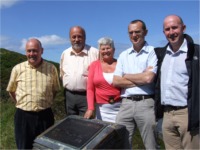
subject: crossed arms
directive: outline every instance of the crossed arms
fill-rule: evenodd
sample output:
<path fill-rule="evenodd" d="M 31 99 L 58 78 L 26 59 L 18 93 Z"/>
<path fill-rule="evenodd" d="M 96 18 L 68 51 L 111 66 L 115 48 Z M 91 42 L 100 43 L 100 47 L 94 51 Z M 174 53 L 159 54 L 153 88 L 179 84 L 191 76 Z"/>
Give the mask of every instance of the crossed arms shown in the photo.
<path fill-rule="evenodd" d="M 152 69 L 151 65 L 150 67 L 147 67 L 144 72 L 135 74 L 125 74 L 121 77 L 122 76 L 118 76 L 114 75 L 113 81 L 113 85 L 117 87 L 126 88 L 127 88 L 143 85 L 148 84 L 152 82 L 153 82 L 153 81 L 155 77 L 155 73 L 151 71 Z"/>

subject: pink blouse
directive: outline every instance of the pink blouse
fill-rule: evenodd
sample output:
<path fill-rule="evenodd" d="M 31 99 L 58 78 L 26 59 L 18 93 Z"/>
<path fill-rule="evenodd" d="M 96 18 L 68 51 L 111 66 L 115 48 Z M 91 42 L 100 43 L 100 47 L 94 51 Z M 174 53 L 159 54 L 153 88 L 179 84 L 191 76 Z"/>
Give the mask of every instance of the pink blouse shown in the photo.
<path fill-rule="evenodd" d="M 103 76 L 103 71 L 101 66 L 101 62 L 98 60 L 96 61 L 94 61 L 89 67 L 88 79 L 87 84 L 87 95 L 88 109 L 90 110 L 94 110 L 95 108 L 95 103 L 100 103 L 102 104 L 109 103 L 109 98 L 113 98 L 115 102 L 120 100 L 120 89 L 115 87 L 107 82 Z"/>

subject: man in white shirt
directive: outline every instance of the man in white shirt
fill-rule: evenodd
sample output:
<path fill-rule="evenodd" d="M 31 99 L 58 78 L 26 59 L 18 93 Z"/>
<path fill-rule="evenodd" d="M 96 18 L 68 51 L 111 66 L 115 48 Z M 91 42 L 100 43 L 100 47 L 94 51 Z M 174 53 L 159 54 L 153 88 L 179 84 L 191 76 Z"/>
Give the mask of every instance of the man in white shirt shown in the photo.
<path fill-rule="evenodd" d="M 71 43 L 71 47 L 63 51 L 60 62 L 60 74 L 63 84 L 64 89 L 65 101 L 66 107 L 65 105 L 67 115 L 79 115 L 83 116 L 86 110 L 87 110 L 86 89 L 87 80 L 88 76 L 88 68 L 91 62 L 92 62 L 98 59 L 99 54 L 97 49 L 86 44 L 85 45 L 86 35 L 85 31 L 82 27 L 78 26 L 75 26 L 70 29 L 69 35 Z"/>
<path fill-rule="evenodd" d="M 137 126 L 138 127 L 144 143 L 146 149 L 156 149 L 156 142 L 154 134 L 155 123 L 154 104 L 154 85 L 153 81 L 156 74 L 157 68 L 157 59 L 156 55 L 154 51 L 154 47 L 149 45 L 145 40 L 145 36 L 147 35 L 147 31 L 145 23 L 141 20 L 135 20 L 131 21 L 128 27 L 129 38 L 133 45 L 132 47 L 122 52 L 119 57 L 114 74 L 114 79 L 113 84 L 118 87 L 122 87 L 121 95 L 122 99 L 122 103 L 119 111 L 117 117 L 116 122 L 120 124 L 125 125 L 127 130 L 124 148 L 132 149 L 132 139 Z"/>

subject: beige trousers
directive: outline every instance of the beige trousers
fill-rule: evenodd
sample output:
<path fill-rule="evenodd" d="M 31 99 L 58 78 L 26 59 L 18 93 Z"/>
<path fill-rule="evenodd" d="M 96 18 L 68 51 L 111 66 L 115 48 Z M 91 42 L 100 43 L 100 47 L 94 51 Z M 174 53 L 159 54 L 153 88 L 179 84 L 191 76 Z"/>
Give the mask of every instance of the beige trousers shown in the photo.
<path fill-rule="evenodd" d="M 163 138 L 165 144 L 165 148 L 168 149 L 188 149 L 186 150 L 193 149 L 199 149 L 199 130 L 198 130 L 193 133 L 187 131 L 188 125 L 188 109 L 186 108 L 182 109 L 176 110 L 165 110 L 164 115 L 163 122 L 162 126 Z"/>
<path fill-rule="evenodd" d="M 155 127 L 156 123 L 155 120 L 154 105 L 154 101 L 152 98 L 146 99 L 139 101 L 133 101 L 126 98 L 123 98 L 122 101 L 122 105 L 121 103 L 120 109 L 116 118 L 116 122 L 119 124 L 125 125 L 126 126 L 127 132 L 125 133 L 124 144 L 124 148 L 127 149 L 132 149 L 133 140 L 133 136 L 137 127 L 138 127 L 139 130 L 146 150 L 152 150 L 156 149 L 157 143 L 156 144 L 155 133 Z"/>

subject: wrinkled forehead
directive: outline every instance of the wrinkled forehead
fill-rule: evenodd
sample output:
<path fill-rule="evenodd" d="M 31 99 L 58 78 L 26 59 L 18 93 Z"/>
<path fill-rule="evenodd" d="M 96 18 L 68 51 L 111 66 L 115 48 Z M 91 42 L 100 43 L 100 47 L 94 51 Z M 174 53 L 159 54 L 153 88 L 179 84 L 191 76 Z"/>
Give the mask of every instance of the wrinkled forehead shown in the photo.
<path fill-rule="evenodd" d="M 37 42 L 33 42 L 29 41 L 31 42 L 27 42 L 26 46 L 26 50 L 35 50 L 40 51 L 42 49 L 40 44 Z"/>
<path fill-rule="evenodd" d="M 86 37 L 85 36 L 85 31 L 81 28 L 77 27 L 73 27 L 75 28 L 71 28 L 70 32 L 70 36 L 77 36 L 75 35 L 80 36 Z"/>

